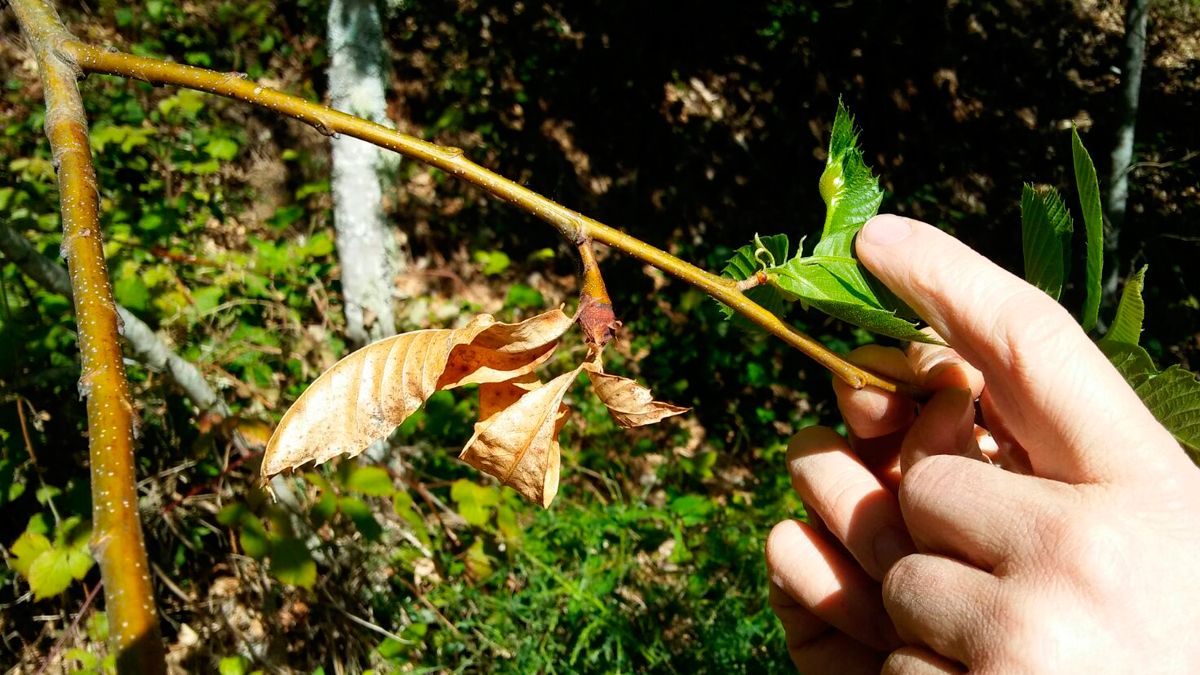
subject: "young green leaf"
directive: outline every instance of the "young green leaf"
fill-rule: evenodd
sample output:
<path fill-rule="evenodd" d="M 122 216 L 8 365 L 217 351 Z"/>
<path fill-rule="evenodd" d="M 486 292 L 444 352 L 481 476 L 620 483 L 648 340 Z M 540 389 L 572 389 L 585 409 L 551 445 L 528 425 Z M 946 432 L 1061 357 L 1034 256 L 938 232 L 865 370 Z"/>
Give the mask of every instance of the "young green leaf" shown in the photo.
<path fill-rule="evenodd" d="M 1135 389 L 1147 379 L 1158 373 L 1153 360 L 1145 349 L 1135 344 L 1121 343 L 1101 340 L 1097 345 L 1130 386 Z"/>
<path fill-rule="evenodd" d="M 853 237 L 878 210 L 883 194 L 878 185 L 878 181 L 863 160 L 863 154 L 858 145 L 858 135 L 854 128 L 853 119 L 840 100 L 832 129 L 828 158 L 818 186 L 826 206 L 826 215 L 821 238 L 813 251 L 814 255 L 852 257 Z"/>
<path fill-rule="evenodd" d="M 1139 341 L 1144 317 L 1144 304 L 1141 295 L 1147 266 L 1143 266 L 1126 281 L 1113 321 L 1102 342 L 1110 342 L 1122 344 L 1137 345 Z"/>
<path fill-rule="evenodd" d="M 357 466 L 352 469 L 346 480 L 346 487 L 352 491 L 372 496 L 390 496 L 396 491 L 388 471 L 380 467 L 368 466 Z"/>
<path fill-rule="evenodd" d="M 924 342 L 935 342 L 931 337 L 919 331 L 914 324 L 898 316 L 894 310 L 884 308 L 860 271 L 857 261 L 850 258 L 831 256 L 816 256 L 808 258 L 796 258 L 781 266 L 767 270 L 770 283 L 779 288 L 789 297 L 839 319 L 874 332 L 904 340 Z"/>
<path fill-rule="evenodd" d="M 1103 261 L 1103 221 L 1097 176 L 1094 165 L 1078 134 L 1077 129 L 1072 129 L 1072 151 L 1075 177 L 1086 231 L 1086 296 L 1082 314 L 1081 323 L 1085 331 L 1090 331 L 1097 323 L 1100 299 Z"/>
<path fill-rule="evenodd" d="M 1070 250 L 1069 245 L 1073 222 L 1061 198 L 1053 188 L 1037 188 L 1025 183 L 1020 204 L 1025 273 L 1026 280 L 1044 291 L 1056 300 L 1060 297 L 1067 271 Z"/>
<path fill-rule="evenodd" d="M 740 281 L 751 278 L 758 272 L 782 263 L 788 259 L 790 251 L 790 244 L 787 236 L 783 234 L 761 237 L 756 235 L 753 243 L 740 247 L 728 261 L 722 272 L 722 276 Z M 785 308 L 785 299 L 778 289 L 770 285 L 762 285 L 746 290 L 747 297 L 774 314 L 781 315 Z M 721 311 L 725 318 L 737 318 L 729 307 L 722 303 Z M 747 327 L 753 325 L 746 321 Z"/>
<path fill-rule="evenodd" d="M 1154 415 L 1192 456 L 1194 460 L 1200 459 L 1200 381 L 1196 374 L 1176 365 L 1144 380 L 1134 390 Z"/>
<path fill-rule="evenodd" d="M 273 543 L 270 554 L 270 573 L 283 583 L 311 589 L 316 581 L 317 573 L 316 563 L 306 545 L 302 540 L 288 536 Z"/>

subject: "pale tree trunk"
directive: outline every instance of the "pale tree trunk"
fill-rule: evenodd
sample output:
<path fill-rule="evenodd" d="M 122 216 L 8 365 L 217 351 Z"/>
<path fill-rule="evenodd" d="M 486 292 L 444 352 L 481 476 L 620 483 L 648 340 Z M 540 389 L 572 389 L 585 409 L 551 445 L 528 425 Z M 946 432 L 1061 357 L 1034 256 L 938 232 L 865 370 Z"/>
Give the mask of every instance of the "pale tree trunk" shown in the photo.
<path fill-rule="evenodd" d="M 1119 126 L 1111 158 L 1111 169 L 1108 194 L 1107 212 L 1110 228 L 1105 240 L 1108 274 L 1104 284 L 1104 296 L 1111 299 L 1115 296 L 1121 269 L 1118 255 L 1121 230 L 1124 223 L 1129 189 L 1129 170 L 1132 164 L 1134 139 L 1142 74 L 1147 40 L 1147 21 L 1149 0 L 1128 0 L 1125 21 L 1126 32 L 1123 52 L 1124 60 L 1122 72 Z"/>
<path fill-rule="evenodd" d="M 350 137 L 333 137 L 332 142 L 332 191 L 336 237 L 349 339 L 358 347 L 396 332 L 392 295 L 395 275 L 403 265 L 396 258 L 398 247 L 384 220 L 380 171 L 386 165 L 382 149 Z M 383 60 L 384 45 L 379 11 L 373 0 L 331 0 L 328 17 L 328 35 L 331 61 L 328 72 L 331 107 L 383 124 L 387 124 Z"/>

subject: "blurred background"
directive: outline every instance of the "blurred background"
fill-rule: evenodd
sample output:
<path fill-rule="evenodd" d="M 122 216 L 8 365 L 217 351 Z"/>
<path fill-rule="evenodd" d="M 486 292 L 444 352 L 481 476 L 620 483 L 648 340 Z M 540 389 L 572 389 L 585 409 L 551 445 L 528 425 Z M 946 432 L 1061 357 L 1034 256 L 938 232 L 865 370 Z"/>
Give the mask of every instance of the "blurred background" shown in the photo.
<path fill-rule="evenodd" d="M 549 226 L 417 162 L 363 156 L 302 124 L 208 95 L 93 74 L 81 83 L 90 119 L 110 271 L 117 301 L 201 372 L 216 398 L 199 404 L 153 363 L 127 361 L 138 411 L 141 508 L 171 665 L 180 672 L 787 672 L 791 667 L 767 599 L 761 545 L 775 521 L 804 515 L 782 464 L 787 440 L 802 425 L 838 423 L 828 374 L 780 343 L 723 320 L 715 301 L 616 252 L 599 252 L 623 331 L 606 354 L 609 369 L 649 384 L 660 399 L 694 407 L 693 413 L 644 430 L 620 431 L 582 384 L 567 397 L 574 413 L 562 435 L 563 481 L 558 500 L 545 512 L 456 460 L 475 419 L 472 391 L 438 393 L 392 437 L 380 460 L 338 461 L 292 478 L 286 497 L 273 503 L 258 486 L 258 458 L 273 424 L 309 382 L 357 344 L 396 331 L 457 324 L 482 311 L 512 321 L 576 299 L 575 256 Z M 1110 204 L 1109 298 L 1129 272 L 1148 263 L 1146 342 L 1160 365 L 1200 366 L 1200 229 L 1200 6 L 1193 0 L 1153 0 L 1150 6 L 1131 160 L 1121 160 L 1118 136 L 1130 120 L 1125 3 L 1104 1 L 748 2 L 586 0 L 531 2 L 304 0 L 150 0 L 137 6 L 93 0 L 63 8 L 65 22 L 79 38 L 138 54 L 243 74 L 265 85 L 384 120 L 406 133 L 463 149 L 473 161 L 713 271 L 756 233 L 818 236 L 824 213 L 817 183 L 838 98 L 856 115 L 866 159 L 888 192 L 882 208 L 937 224 L 1019 274 L 1021 183 L 1057 186 L 1080 222 L 1070 161 L 1070 127 L 1077 125 L 1109 195 L 1113 165 L 1129 164 L 1127 204 Z M 71 302 L 26 274 L 9 248 L 0 260 L 0 513 L 0 664 L 21 672 L 108 672 L 105 619 L 85 545 L 90 515 L 84 416 Z M 36 67 L 9 10 L 0 11 L 0 227 L 58 263 L 57 197 Z M 357 297 L 338 257 L 342 228 L 374 219 L 382 226 L 382 266 Z M 843 353 L 875 338 L 797 308 L 792 321 Z M 29 559 L 49 549 L 72 553 L 77 566 L 54 584 L 30 587 Z M 584 349 L 577 335 L 559 350 L 552 368 L 577 363 Z M 356 165 L 383 177 L 353 191 Z M 1068 287 L 1065 304 L 1077 309 L 1083 293 Z"/>

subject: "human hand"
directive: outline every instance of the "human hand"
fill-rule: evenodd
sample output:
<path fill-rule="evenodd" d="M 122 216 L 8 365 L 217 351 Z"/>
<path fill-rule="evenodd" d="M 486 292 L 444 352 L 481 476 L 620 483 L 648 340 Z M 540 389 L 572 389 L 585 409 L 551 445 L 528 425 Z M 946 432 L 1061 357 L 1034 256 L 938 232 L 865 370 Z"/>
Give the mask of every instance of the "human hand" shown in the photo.
<path fill-rule="evenodd" d="M 917 416 L 908 402 L 879 392 L 835 386 L 851 437 L 848 442 L 827 429 L 806 429 L 793 438 L 787 458 L 794 485 L 808 507 L 812 525 L 789 521 L 777 525 L 766 543 L 772 602 L 783 624 L 793 661 L 805 673 L 885 672 L 889 673 L 1008 672 L 1200 672 L 1200 646 L 1190 635 L 1200 624 L 1200 587 L 1191 571 L 1200 557 L 1200 473 L 1061 306 L 933 227 L 893 216 L 879 216 L 865 227 L 856 248 L 866 267 L 913 308 L 957 351 L 915 346 L 906 360 L 896 351 L 870 347 L 855 354 L 857 362 L 936 390 Z M 980 460 L 973 403 L 977 396 L 1004 470 Z"/>

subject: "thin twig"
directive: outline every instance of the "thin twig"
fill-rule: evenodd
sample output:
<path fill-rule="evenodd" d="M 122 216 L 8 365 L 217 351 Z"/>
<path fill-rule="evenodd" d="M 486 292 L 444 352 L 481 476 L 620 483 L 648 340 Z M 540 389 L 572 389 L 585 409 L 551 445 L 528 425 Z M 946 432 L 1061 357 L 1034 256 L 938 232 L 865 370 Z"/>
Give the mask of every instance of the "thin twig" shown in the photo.
<path fill-rule="evenodd" d="M 71 623 L 55 643 L 45 657 L 36 672 L 36 675 L 41 675 L 45 672 L 49 665 L 65 643 L 68 638 L 72 636 L 77 629 L 82 617 L 85 616 L 88 610 L 97 596 L 99 591 L 103 585 L 103 581 L 96 584 L 88 593 L 82 606 Z"/>
<path fill-rule="evenodd" d="M 456 637 L 461 639 L 463 636 L 462 632 L 431 602 L 425 596 L 413 583 L 402 577 L 396 577 L 401 583 L 408 587 L 421 604 L 431 611 Z"/>
<path fill-rule="evenodd" d="M 194 89 L 244 101 L 309 124 L 325 135 L 345 134 L 423 162 L 477 186 L 497 198 L 513 204 L 556 228 L 573 245 L 589 238 L 629 254 L 700 289 L 796 349 L 801 350 L 853 388 L 874 387 L 919 398 L 926 394 L 920 387 L 883 377 L 858 367 L 749 299 L 737 286 L 737 282 L 703 270 L 645 242 L 559 204 L 466 158 L 460 148 L 441 146 L 396 131 L 386 127 L 249 81 L 242 73 L 223 73 L 114 51 L 72 40 L 60 46 L 84 71 L 131 77 L 156 85 L 169 84 Z"/>

